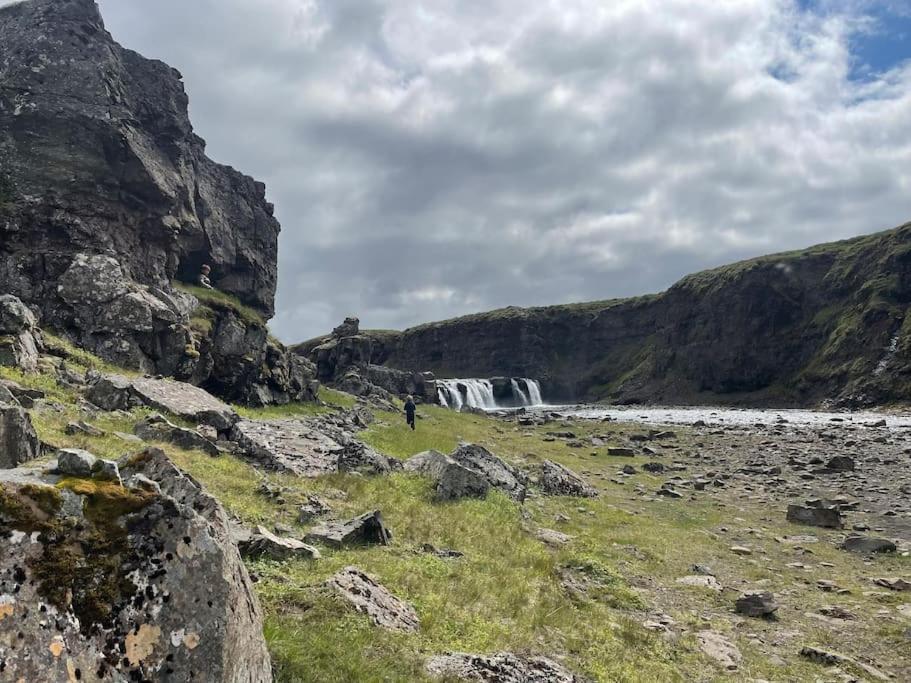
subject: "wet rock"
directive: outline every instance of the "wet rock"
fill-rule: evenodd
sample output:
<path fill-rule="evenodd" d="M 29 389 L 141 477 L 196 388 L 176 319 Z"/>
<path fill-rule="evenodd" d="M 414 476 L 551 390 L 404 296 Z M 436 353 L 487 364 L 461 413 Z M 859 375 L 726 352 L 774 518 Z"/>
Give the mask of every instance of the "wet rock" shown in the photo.
<path fill-rule="evenodd" d="M 790 504 L 787 509 L 787 521 L 799 524 L 826 528 L 841 529 L 844 525 L 840 510 L 835 507 L 810 507 L 797 504 Z"/>
<path fill-rule="evenodd" d="M 859 554 L 890 553 L 898 551 L 895 543 L 887 539 L 856 535 L 847 537 L 841 547 L 845 550 Z"/>
<path fill-rule="evenodd" d="M 39 456 L 41 451 L 41 445 L 28 413 L 19 405 L 6 404 L 0 403 L 0 470 L 14 468 Z"/>
<path fill-rule="evenodd" d="M 196 431 L 175 425 L 159 414 L 153 414 L 142 420 L 134 426 L 134 434 L 145 441 L 155 441 L 169 443 L 187 450 L 199 450 L 213 457 L 220 455 L 217 445 Z"/>
<path fill-rule="evenodd" d="M 735 609 L 737 613 L 750 617 L 770 617 L 779 607 L 772 593 L 763 591 L 757 592 L 744 592 L 735 602 Z"/>
<path fill-rule="evenodd" d="M 701 631 L 696 635 L 700 650 L 707 656 L 724 668 L 730 670 L 736 670 L 742 661 L 742 656 L 738 648 L 729 640 L 721 634 L 713 631 Z"/>
<path fill-rule="evenodd" d="M 460 464 L 450 457 L 436 451 L 431 450 L 420 453 L 408 459 L 404 465 L 405 470 L 424 474 L 430 477 L 435 483 L 434 497 L 438 500 L 451 500 L 467 497 L 474 497 L 478 498 L 486 496 L 490 488 L 490 484 L 487 478 L 480 472 Z"/>
<path fill-rule="evenodd" d="M 539 485 L 545 494 L 559 496 L 594 497 L 598 496 L 598 491 L 577 474 L 568 468 L 552 461 L 544 460 L 541 466 Z"/>
<path fill-rule="evenodd" d="M 237 544 L 242 556 L 246 557 L 257 558 L 263 557 L 269 559 L 281 561 L 292 559 L 319 559 L 321 555 L 318 549 L 293 538 L 280 537 L 272 533 L 262 526 L 257 526 L 256 531 L 247 538 Z"/>
<path fill-rule="evenodd" d="M 413 632 L 418 630 L 420 625 L 419 619 L 413 607 L 395 596 L 371 576 L 353 566 L 349 566 L 332 576 L 327 582 L 327 586 L 335 591 L 356 608 L 356 610 L 369 616 L 375 625 L 391 630 L 405 632 Z"/>
<path fill-rule="evenodd" d="M 425 668 L 432 676 L 453 680 L 477 681 L 492 683 L 582 683 L 582 679 L 576 676 L 562 666 L 547 658 L 519 655 L 506 652 L 487 656 L 461 653 L 455 653 L 430 657 Z"/>
<path fill-rule="evenodd" d="M 312 528 L 306 536 L 306 540 L 313 542 L 318 542 L 338 548 L 355 545 L 366 544 L 373 544 L 388 545 L 392 535 L 390 531 L 383 525 L 381 512 L 377 510 L 366 513 L 348 521 L 340 522 L 333 521 L 324 523 Z"/>
<path fill-rule="evenodd" d="M 33 470 L 0 471 L 3 495 L 15 498 L 20 505 L 0 508 L 0 526 L 27 533 L 0 536 L 0 583 L 13 597 L 4 596 L 0 632 L 9 634 L 8 625 L 15 624 L 16 649 L 4 651 L 0 679 L 14 681 L 64 681 L 203 680 L 224 683 L 271 683 L 271 665 L 262 632 L 262 620 L 258 601 L 238 552 L 227 532 L 227 520 L 219 504 L 179 471 L 158 451 L 132 456 L 122 462 L 129 482 L 140 476 L 157 483 L 161 493 L 143 488 L 129 490 L 80 482 L 80 488 L 58 488 Z M 58 551 L 64 547 L 75 555 L 64 556 L 79 569 L 71 570 Z M 50 533 L 30 533 L 36 529 L 54 530 Z M 30 510 L 27 516 L 10 510 Z"/>
<path fill-rule="evenodd" d="M 482 446 L 474 444 L 465 444 L 457 448 L 450 456 L 454 460 L 462 466 L 481 473 L 491 486 L 500 490 L 519 502 L 524 501 L 527 490 L 527 477 L 523 473 L 492 454 Z"/>

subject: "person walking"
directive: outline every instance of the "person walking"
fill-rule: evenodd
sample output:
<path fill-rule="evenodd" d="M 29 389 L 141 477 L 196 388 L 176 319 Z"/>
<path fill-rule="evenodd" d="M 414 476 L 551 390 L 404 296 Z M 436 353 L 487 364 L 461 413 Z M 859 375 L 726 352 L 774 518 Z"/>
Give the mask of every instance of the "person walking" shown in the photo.
<path fill-rule="evenodd" d="M 406 416 L 406 420 L 411 429 L 415 431 L 415 423 L 416 405 L 412 396 L 410 395 L 406 397 L 404 408 Z"/>

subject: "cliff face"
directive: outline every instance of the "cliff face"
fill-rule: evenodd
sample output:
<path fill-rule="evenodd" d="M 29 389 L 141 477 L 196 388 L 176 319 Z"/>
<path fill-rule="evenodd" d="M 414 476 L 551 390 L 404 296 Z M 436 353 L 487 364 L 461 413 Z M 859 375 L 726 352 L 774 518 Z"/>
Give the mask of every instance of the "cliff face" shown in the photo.
<path fill-rule="evenodd" d="M 906 315 L 911 296 L 911 228 L 910 224 L 887 232 L 791 253 L 769 256 L 689 276 L 660 295 L 635 299 L 529 309 L 511 308 L 418 327 L 396 335 L 385 335 L 373 361 L 404 369 L 430 370 L 444 377 L 527 376 L 542 379 L 546 398 L 554 400 L 612 400 L 618 402 L 815 404 L 829 400 L 853 406 L 911 401 L 911 319 Z"/>
<path fill-rule="evenodd" d="M 40 311 L 41 324 L 55 329 L 102 357 L 132 367 L 211 383 L 240 399 L 247 389 L 233 384 L 238 376 L 249 382 L 253 370 L 232 368 L 229 377 L 219 376 L 220 360 L 251 356 L 250 368 L 258 368 L 269 354 L 262 324 L 250 333 L 249 324 L 238 317 L 217 317 L 208 337 L 193 336 L 188 323 L 198 303 L 171 287 L 175 280 L 195 281 L 203 262 L 212 265 L 212 284 L 265 318 L 272 316 L 277 274 L 277 238 L 280 227 L 266 198 L 264 185 L 206 157 L 204 141 L 194 134 L 187 112 L 188 100 L 178 71 L 119 46 L 107 32 L 94 0 L 28 0 L 0 9 L 0 286 Z M 259 341 L 251 347 L 237 341 L 244 336 Z M 231 350 L 218 341 L 218 335 L 230 337 Z M 288 393 L 280 386 L 261 393 Z"/>

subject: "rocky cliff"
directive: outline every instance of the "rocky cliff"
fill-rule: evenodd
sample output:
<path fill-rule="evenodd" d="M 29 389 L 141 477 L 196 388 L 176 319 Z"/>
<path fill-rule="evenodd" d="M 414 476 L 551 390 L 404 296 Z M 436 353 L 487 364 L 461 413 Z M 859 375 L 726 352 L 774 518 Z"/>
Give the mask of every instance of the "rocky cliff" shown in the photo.
<path fill-rule="evenodd" d="M 616 402 L 817 404 L 828 400 L 851 406 L 911 401 L 911 317 L 907 316 L 911 293 L 911 223 L 886 232 L 789 253 L 767 256 L 688 276 L 659 296 L 530 309 L 510 308 L 417 327 L 401 333 L 376 335 L 370 361 L 401 369 L 433 371 L 439 377 L 525 376 L 542 379 L 545 398 L 552 400 L 611 400 Z"/>
<path fill-rule="evenodd" d="M 299 361 L 268 341 L 264 323 L 272 314 L 277 275 L 277 238 L 280 227 L 266 198 L 264 185 L 206 157 L 204 140 L 194 134 L 187 112 L 188 101 L 179 71 L 119 46 L 107 32 L 94 0 L 26 0 L 0 10 L 0 291 L 16 295 L 39 312 L 41 325 L 58 331 L 106 359 L 145 371 L 173 375 L 210 386 L 231 399 L 266 402 L 306 397 L 309 375 Z M 174 289 L 174 281 L 195 282 L 203 263 L 212 265 L 212 285 L 225 296 L 213 306 L 186 293 Z M 190 326 L 193 318 L 207 318 L 207 325 Z"/>

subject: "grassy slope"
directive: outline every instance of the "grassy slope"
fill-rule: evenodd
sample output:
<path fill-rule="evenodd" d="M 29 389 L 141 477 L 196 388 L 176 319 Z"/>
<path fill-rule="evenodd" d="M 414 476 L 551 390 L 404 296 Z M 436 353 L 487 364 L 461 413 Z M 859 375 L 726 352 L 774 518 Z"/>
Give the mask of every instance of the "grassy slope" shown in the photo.
<path fill-rule="evenodd" d="M 640 627 L 651 610 L 666 612 L 688 627 L 725 630 L 744 652 L 745 664 L 736 679 L 812 680 L 825 675 L 821 668 L 798 658 L 794 647 L 782 666 L 773 665 L 752 643 L 777 637 L 782 627 L 752 619 L 745 630 L 729 615 L 732 598 L 674 585 L 674 578 L 689 574 L 692 563 L 701 562 L 787 594 L 789 623 L 800 618 L 800 612 L 838 599 L 820 592 L 796 570 L 785 567 L 793 550 L 771 541 L 774 535 L 795 532 L 769 520 L 767 509 L 748 501 L 688 500 L 642 504 L 631 489 L 638 483 L 653 491 L 663 480 L 639 473 L 622 486 L 608 481 L 619 466 L 616 460 L 591 456 L 588 449 L 570 449 L 563 441 L 546 441 L 545 428 L 526 429 L 482 417 L 423 407 L 417 433 L 407 429 L 400 415 L 382 414 L 364 438 L 380 450 L 400 458 L 430 447 L 449 451 L 460 438 L 484 443 L 500 455 L 528 468 L 547 456 L 584 473 L 605 490 L 600 499 L 532 498 L 523 509 L 501 495 L 435 505 L 428 481 L 406 473 L 378 479 L 343 475 L 314 480 L 263 474 L 234 457 L 217 458 L 165 446 L 171 457 L 245 522 L 296 525 L 296 507 L 309 494 L 322 495 L 341 516 L 380 508 L 395 535 L 392 546 L 340 551 L 325 549 L 322 561 L 251 562 L 266 611 L 266 632 L 279 681 L 423 681 L 422 661 L 425 655 L 447 651 L 493 652 L 506 649 L 554 656 L 576 671 L 604 681 L 651 681 L 716 680 L 726 676 L 697 653 L 691 638 L 673 642 Z M 315 587 L 335 571 L 356 563 L 417 608 L 422 624 L 419 634 L 403 635 L 384 632 Z M 3 369 L 0 375 L 48 391 L 63 409 L 34 415 L 41 437 L 52 444 L 84 447 L 102 456 L 116 457 L 142 448 L 113 437 L 68 437 L 62 430 L 68 420 L 80 417 L 75 394 L 44 376 L 25 376 Z M 851 607 L 863 620 L 858 636 L 878 645 L 880 661 L 901 643 L 901 634 L 877 631 L 875 610 L 894 607 L 899 597 L 859 598 L 867 587 L 855 578 L 868 572 L 859 559 L 819 543 L 813 560 L 833 564 L 827 575 L 852 590 Z M 605 585 L 588 599 L 572 600 L 563 592 L 556 572 L 565 565 L 581 566 Z M 764 530 L 747 540 L 759 557 L 737 558 L 726 550 L 735 541 L 720 530 L 734 515 L 740 527 Z M 576 537 L 567 547 L 552 551 L 528 533 L 533 526 L 553 527 Z M 145 411 L 93 420 L 105 430 L 128 432 Z M 286 489 L 284 505 L 259 495 L 254 490 L 263 476 Z M 447 561 L 419 552 L 421 543 L 464 551 L 465 558 Z M 902 575 L 908 562 L 897 557 L 877 563 L 880 575 Z M 624 431 L 622 424 L 572 428 L 581 435 L 594 431 Z M 308 413 L 310 408 L 293 407 L 259 416 Z M 822 625 L 813 632 L 818 644 L 831 642 Z M 326 393 L 326 400 L 350 404 L 350 396 Z"/>

